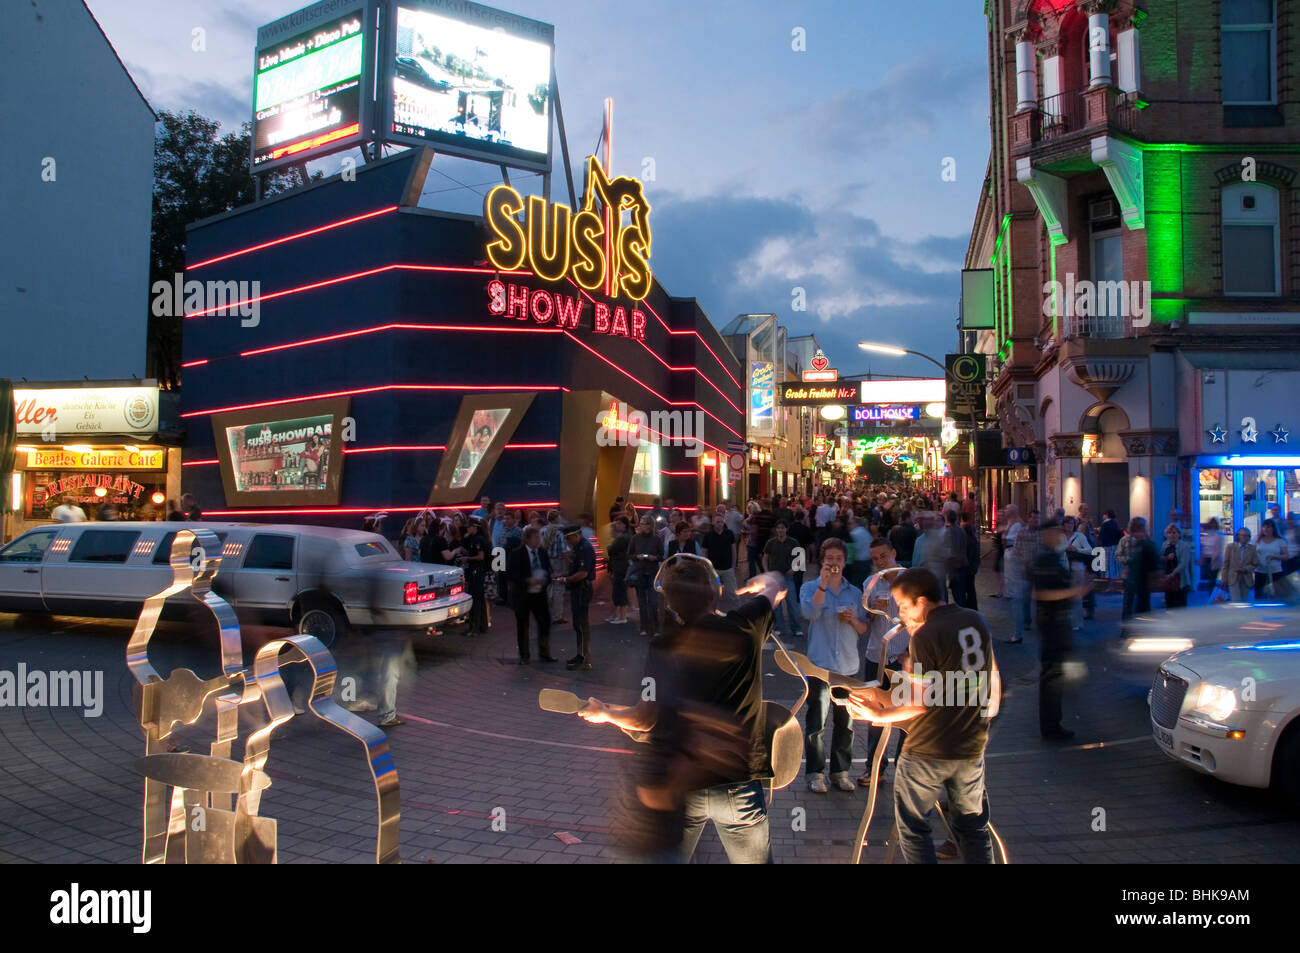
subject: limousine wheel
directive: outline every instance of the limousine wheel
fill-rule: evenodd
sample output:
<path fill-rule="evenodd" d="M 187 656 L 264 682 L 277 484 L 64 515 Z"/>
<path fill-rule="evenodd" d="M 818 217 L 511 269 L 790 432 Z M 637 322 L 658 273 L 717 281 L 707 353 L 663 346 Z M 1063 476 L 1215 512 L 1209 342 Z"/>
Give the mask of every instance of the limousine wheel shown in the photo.
<path fill-rule="evenodd" d="M 347 628 L 347 620 L 341 611 L 333 605 L 318 603 L 305 606 L 298 620 L 297 633 L 314 635 L 326 648 L 332 648 Z"/>

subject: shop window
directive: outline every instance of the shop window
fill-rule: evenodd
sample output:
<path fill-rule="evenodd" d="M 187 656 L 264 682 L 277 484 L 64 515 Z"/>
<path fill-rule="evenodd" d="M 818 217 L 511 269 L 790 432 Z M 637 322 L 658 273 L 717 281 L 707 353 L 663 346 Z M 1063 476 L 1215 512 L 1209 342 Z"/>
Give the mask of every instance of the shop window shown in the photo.
<path fill-rule="evenodd" d="M 644 494 L 652 496 L 660 496 L 660 447 L 656 444 L 642 441 L 638 443 L 632 478 L 629 492 L 636 494 Z"/>
<path fill-rule="evenodd" d="M 292 570 L 293 566 L 294 537 L 268 534 L 259 534 L 253 537 L 243 564 L 244 569 Z"/>
<path fill-rule="evenodd" d="M 1224 293 L 1228 295 L 1262 295 L 1275 296 L 1280 294 L 1279 194 L 1277 189 L 1260 182 L 1239 182 L 1224 187 L 1222 191 L 1222 256 Z"/>
<path fill-rule="evenodd" d="M 1221 68 L 1223 104 L 1228 105 L 1268 105 L 1276 102 L 1276 12 L 1273 0 L 1221 0 Z"/>
<path fill-rule="evenodd" d="M 0 561 L 25 562 L 41 562 L 58 529 L 43 529 L 28 533 L 14 541 L 0 551 Z"/>
<path fill-rule="evenodd" d="M 83 532 L 73 547 L 69 558 L 69 562 L 125 563 L 130 555 L 133 547 L 140 534 L 138 531 L 109 530 L 88 530 Z"/>

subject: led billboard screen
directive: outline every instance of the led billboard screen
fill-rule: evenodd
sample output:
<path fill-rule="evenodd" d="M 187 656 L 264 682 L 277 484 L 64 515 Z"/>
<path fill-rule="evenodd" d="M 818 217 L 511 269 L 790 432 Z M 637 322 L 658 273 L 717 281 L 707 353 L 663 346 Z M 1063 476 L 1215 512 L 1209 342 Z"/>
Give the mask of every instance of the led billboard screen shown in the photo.
<path fill-rule="evenodd" d="M 252 140 L 252 167 L 259 171 L 307 159 L 354 145 L 368 135 L 369 104 L 366 95 L 369 62 L 365 6 L 358 3 L 352 11 L 337 15 L 340 4 L 326 1 L 259 28 L 255 65 Z"/>
<path fill-rule="evenodd" d="M 256 408 L 211 416 L 227 505 L 238 506 L 298 504 L 338 504 L 343 465 L 342 446 L 337 438 L 350 401 L 345 397 L 298 402 L 280 411 Z"/>
<path fill-rule="evenodd" d="M 946 383 L 944 379 L 902 379 L 898 380 L 866 380 L 861 382 L 859 405 L 884 404 L 895 405 L 940 403 L 944 402 L 946 395 Z"/>
<path fill-rule="evenodd" d="M 551 113 L 551 83 L 554 27 L 543 23 L 468 2 L 439 3 L 434 0 L 396 0 L 388 31 L 390 48 L 386 56 L 387 98 L 387 140 L 414 145 L 430 145 L 442 152 L 530 169 L 550 168 Z"/>

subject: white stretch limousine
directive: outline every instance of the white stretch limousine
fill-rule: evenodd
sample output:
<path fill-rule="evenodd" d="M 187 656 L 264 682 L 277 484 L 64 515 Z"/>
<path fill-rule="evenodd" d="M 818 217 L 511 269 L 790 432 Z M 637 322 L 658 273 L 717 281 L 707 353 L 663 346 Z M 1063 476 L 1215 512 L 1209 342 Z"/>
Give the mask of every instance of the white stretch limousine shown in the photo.
<path fill-rule="evenodd" d="M 119 617 L 137 617 L 146 598 L 166 588 L 173 581 L 169 561 L 172 542 L 177 529 L 207 529 L 222 543 L 221 563 L 212 589 L 228 601 L 243 622 L 294 626 L 298 632 L 313 634 L 329 647 L 349 626 L 427 629 L 450 618 L 467 614 L 472 598 L 465 590 L 461 568 L 406 562 L 383 536 L 367 532 L 311 526 L 212 522 L 90 522 L 46 526 L 31 530 L 0 550 L 0 611 Z M 185 594 L 169 599 L 169 610 L 195 601 Z"/>

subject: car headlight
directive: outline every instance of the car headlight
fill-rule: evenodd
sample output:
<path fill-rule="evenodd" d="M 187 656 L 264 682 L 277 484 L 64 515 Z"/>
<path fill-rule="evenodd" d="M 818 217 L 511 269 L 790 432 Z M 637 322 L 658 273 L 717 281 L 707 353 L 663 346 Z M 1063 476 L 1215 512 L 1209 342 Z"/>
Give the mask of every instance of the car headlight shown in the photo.
<path fill-rule="evenodd" d="M 1234 689 L 1206 683 L 1201 685 L 1196 698 L 1194 709 L 1210 716 L 1213 720 L 1222 722 L 1237 709 L 1237 701 Z"/>

